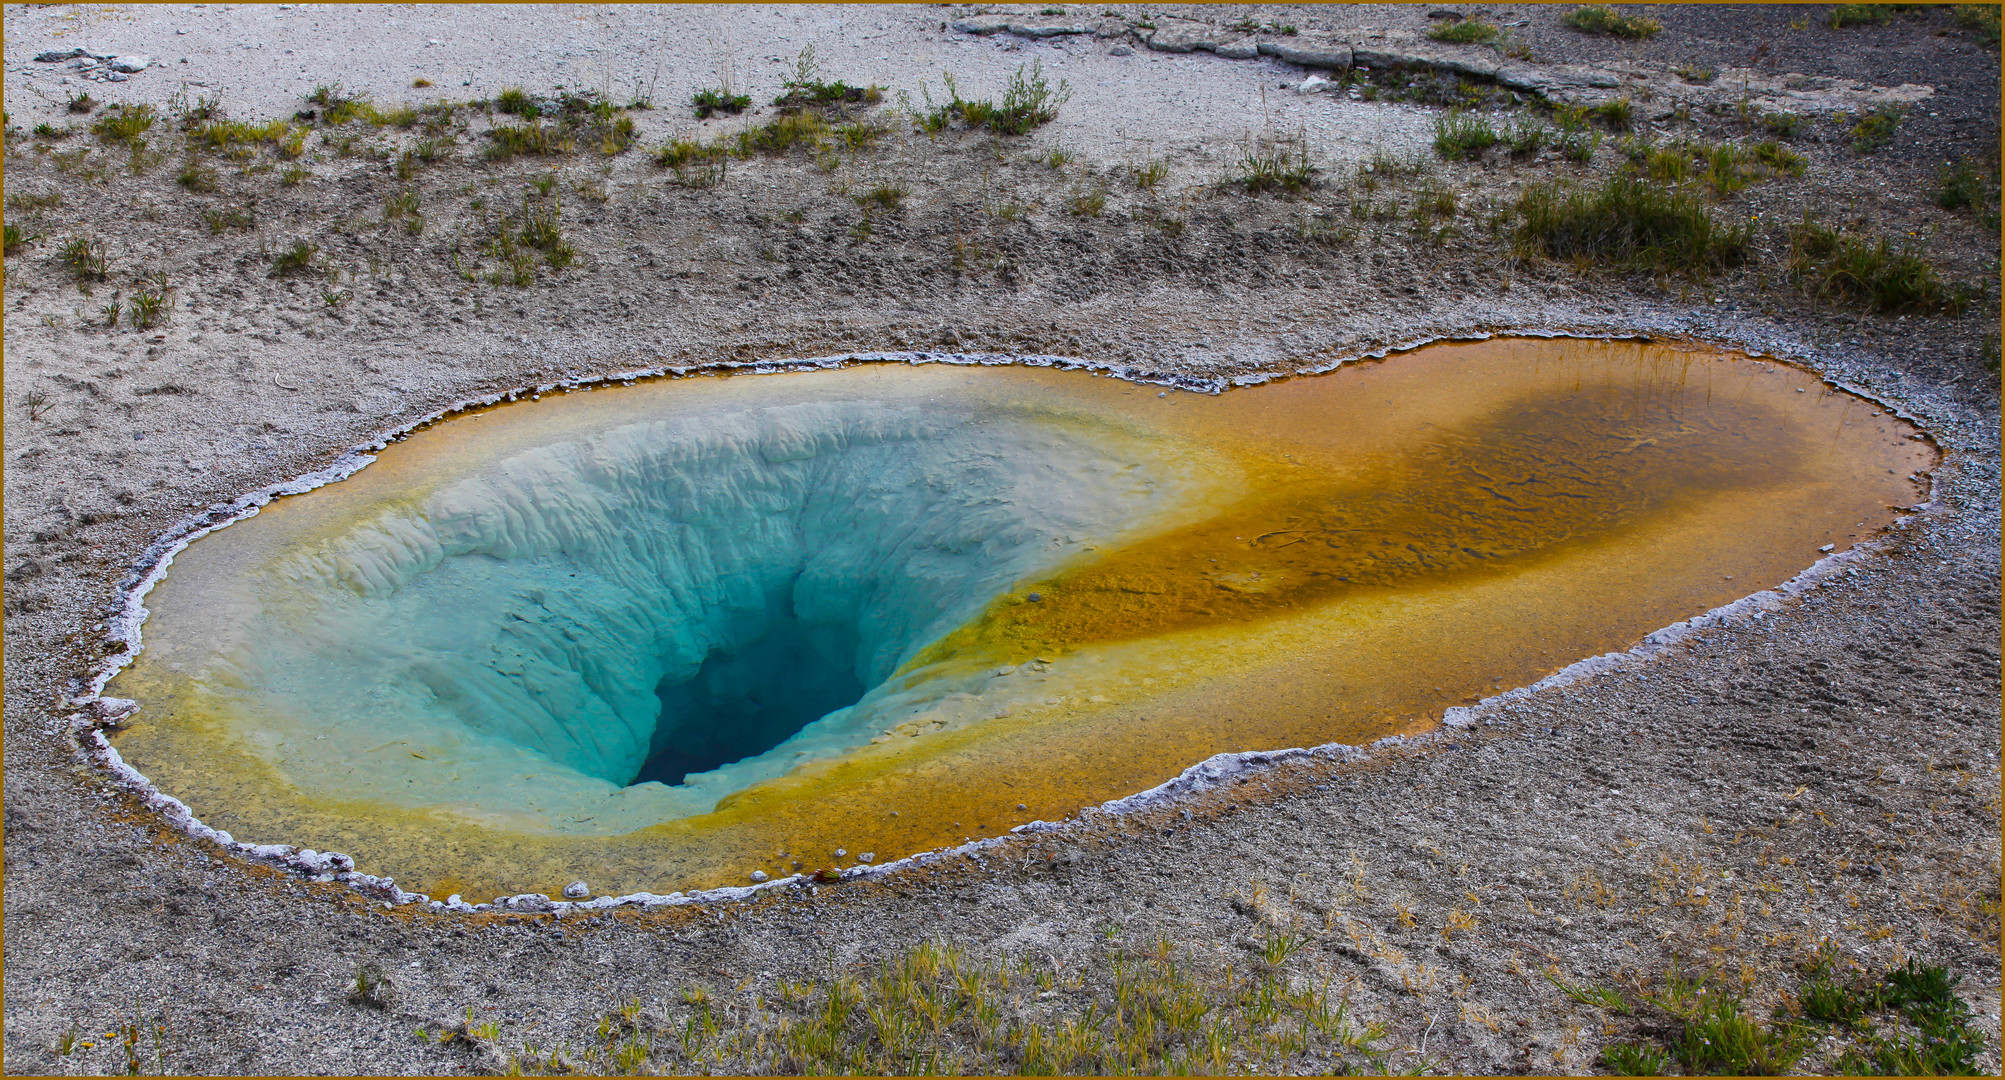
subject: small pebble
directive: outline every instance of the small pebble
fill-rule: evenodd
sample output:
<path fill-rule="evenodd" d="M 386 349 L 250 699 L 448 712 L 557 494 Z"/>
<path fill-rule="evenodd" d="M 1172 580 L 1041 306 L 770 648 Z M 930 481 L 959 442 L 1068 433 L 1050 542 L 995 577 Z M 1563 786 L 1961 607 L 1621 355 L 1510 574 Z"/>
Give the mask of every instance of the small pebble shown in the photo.
<path fill-rule="evenodd" d="M 875 856 L 873 852 L 865 852 L 858 855 L 858 861 L 865 863 L 870 863 L 874 861 Z"/>
<path fill-rule="evenodd" d="M 765 871 L 754 870 L 749 876 L 751 881 L 755 883 L 765 883 L 768 879 L 768 875 Z"/>
<path fill-rule="evenodd" d="M 581 879 L 570 883 L 563 889 L 562 894 L 568 899 L 580 899 L 589 896 L 590 889 L 587 883 Z"/>
<path fill-rule="evenodd" d="M 1015 806 L 1018 811 L 1027 811 L 1027 804 L 1020 803 Z"/>
<path fill-rule="evenodd" d="M 839 858 L 846 857 L 848 853 L 844 848 L 837 848 L 834 853 L 835 857 Z"/>

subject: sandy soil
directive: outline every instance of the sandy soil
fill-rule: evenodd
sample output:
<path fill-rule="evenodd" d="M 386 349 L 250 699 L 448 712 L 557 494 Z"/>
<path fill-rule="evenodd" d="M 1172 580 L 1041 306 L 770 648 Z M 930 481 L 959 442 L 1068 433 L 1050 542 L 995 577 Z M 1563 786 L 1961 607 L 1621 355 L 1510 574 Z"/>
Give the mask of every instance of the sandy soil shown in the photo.
<path fill-rule="evenodd" d="M 1702 285 L 1516 262 L 1489 224 L 1526 181 L 1607 174 L 1621 162 L 1612 136 L 1589 165 L 1494 155 L 1358 188 L 1355 161 L 1424 150 L 1441 109 L 1285 91 L 1306 72 L 1274 60 L 1154 52 L 1135 36 L 973 36 L 945 27 L 972 9 L 351 9 L 10 7 L 6 12 L 7 220 L 43 237 L 8 256 L 5 318 L 5 1067 L 12 1072 L 119 1070 L 113 1042 L 61 1056 L 60 1037 L 157 1016 L 171 1032 L 170 1068 L 188 1072 L 453 1072 L 494 1065 L 520 1044 L 581 1041 L 619 1000 L 665 1001 L 692 982 L 723 993 L 876 958 L 941 934 L 984 956 L 1036 955 L 1073 968 L 1164 931 L 1205 957 L 1236 956 L 1273 926 L 1308 927 L 1300 970 L 1328 972 L 1410 1066 L 1422 1042 L 1442 1072 L 1582 1072 L 1641 1023 L 1569 999 L 1536 972 L 1550 964 L 1570 980 L 1658 978 L 1674 963 L 1717 968 L 1765 1006 L 1786 1001 L 1805 951 L 1823 939 L 1874 971 L 1914 954 L 1956 971 L 1990 1036 L 1982 1066 L 1998 1069 L 1998 450 L 1996 230 L 1930 200 L 1943 161 L 1996 150 L 1998 60 L 1937 8 L 1879 27 L 1826 30 L 1818 8 L 1659 8 L 1665 32 L 1638 45 L 1565 31 L 1550 8 L 1498 8 L 1545 65 L 1704 65 L 1933 88 L 1882 152 L 1857 153 L 1842 122 L 1820 115 L 1794 140 L 1808 173 L 1750 187 L 1723 204 L 1757 223 L 1754 261 Z M 574 920 L 422 917 L 229 858 L 167 830 L 75 749 L 65 700 L 104 657 L 103 622 L 139 553 L 193 510 L 325 465 L 343 450 L 455 401 L 542 380 L 650 366 L 900 348 L 1066 354 L 1203 377 L 1287 369 L 1437 336 L 1516 329 L 1656 333 L 1758 348 L 1796 361 L 1912 415 L 1944 448 L 1936 498 L 1875 555 L 1768 614 L 1707 632 L 1647 662 L 1511 706 L 1466 736 L 1349 765 L 1285 768 L 1178 807 L 1028 839 L 968 865 L 715 909 Z M 241 163 L 206 156 L 219 190 L 190 192 L 171 122 L 152 133 L 165 158 L 133 168 L 86 133 L 35 141 L 34 125 L 86 122 L 64 110 L 71 93 L 166 106 L 184 80 L 244 120 L 291 116 L 314 86 L 339 82 L 384 104 L 582 85 L 655 96 L 632 152 L 484 163 L 486 115 L 458 118 L 446 158 L 401 181 L 392 166 L 419 132 L 364 128 L 345 154 L 315 130 L 292 186 L 266 150 Z M 676 187 L 642 150 L 702 128 L 679 103 L 725 68 L 761 103 L 809 41 L 829 76 L 891 87 L 879 144 L 820 165 L 805 155 L 740 162 L 713 188 Z M 1785 279 L 1786 224 L 1805 213 L 1923 239 L 1944 276 L 1986 289 L 1963 315 L 1876 315 L 1807 298 Z M 1075 89 L 1055 122 L 1024 138 L 918 133 L 889 114 L 943 68 L 984 97 L 1031 58 Z M 474 247 L 492 212 L 552 173 L 577 262 L 521 288 L 464 281 L 449 260 L 455 236 Z M 1300 138 L 1325 183 L 1299 199 L 1219 191 L 1231 162 L 1267 137 Z M 1311 34 L 1413 41 L 1428 13 L 1414 8 L 1242 9 Z M 150 330 L 104 329 L 98 307 L 159 272 L 174 286 L 172 317 Z M 117 83 L 89 82 L 34 55 L 79 44 L 166 61 Z M 85 298 L 56 256 L 80 232 L 104 238 L 110 275 Z M 485 1045 L 417 1043 L 414 1025 L 451 1026 L 469 1007 L 501 1028 Z M 1456 235 L 1417 235 L 1410 208 L 1433 187 L 1457 194 Z M 391 972 L 398 1000 L 386 1010 L 344 996 L 364 961 Z M 298 240 L 316 245 L 315 277 L 272 278 L 272 257 Z M 882 183 L 908 189 L 899 209 L 867 214 L 855 196 Z M 1740 134 L 1733 117 L 1699 113 L 1685 130 L 1715 139 Z M 405 189 L 419 192 L 423 231 L 384 210 Z M 1129 178 L 1148 159 L 1170 169 L 1149 191 Z M 1096 190 L 1107 197 L 1097 217 L 1068 212 Z"/>

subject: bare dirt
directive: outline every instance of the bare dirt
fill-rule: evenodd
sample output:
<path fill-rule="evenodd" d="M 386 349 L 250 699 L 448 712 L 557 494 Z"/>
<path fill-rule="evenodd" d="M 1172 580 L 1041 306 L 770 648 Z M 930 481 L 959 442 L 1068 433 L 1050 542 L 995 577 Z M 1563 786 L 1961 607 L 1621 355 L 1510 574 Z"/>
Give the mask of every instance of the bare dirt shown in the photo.
<path fill-rule="evenodd" d="M 1591 181 L 1623 167 L 1614 131 L 1586 164 L 1504 154 L 1359 174 L 1359 161 L 1425 155 L 1440 106 L 1293 91 L 1308 72 L 1275 60 L 1154 52 L 1127 8 L 1122 32 L 1040 38 L 952 31 L 967 8 L 688 10 L 532 8 L 357 9 L 298 7 L 8 8 L 6 220 L 36 238 L 7 255 L 5 319 L 5 1067 L 11 1072 L 124 1071 L 118 1024 L 164 1025 L 174 1072 L 454 1072 L 496 1066 L 521 1045 L 582 1044 L 620 1001 L 670 1002 L 688 984 L 743 995 L 943 937 L 976 953 L 1082 969 L 1162 933 L 1214 966 L 1286 928 L 1309 936 L 1290 964 L 1344 986 L 1356 1016 L 1383 1023 L 1394 1064 L 1468 1073 L 1591 1071 L 1604 1044 L 1662 1032 L 1566 996 L 1544 976 L 1638 987 L 1682 964 L 1786 1011 L 1818 944 L 1873 972 L 1915 955 L 1956 972 L 1988 1038 L 1978 1067 L 1999 1068 L 1999 615 L 1998 231 L 1932 199 L 1945 162 L 1997 152 L 1999 59 L 1939 7 L 1838 31 L 1817 7 L 1639 7 L 1666 28 L 1635 44 L 1563 29 L 1551 7 L 1487 8 L 1530 46 L 1532 66 L 1700 66 L 1929 89 L 1878 152 L 1856 150 L 1848 117 L 1816 112 L 1788 144 L 1808 168 L 1719 198 L 1716 212 L 1754 222 L 1753 258 L 1703 282 L 1515 259 L 1507 229 L 1517 190 L 1551 176 Z M 1802 364 L 1912 416 L 1943 448 L 1935 499 L 1856 566 L 1771 612 L 1695 636 L 1665 656 L 1509 706 L 1464 735 L 1350 764 L 1284 767 L 1180 805 L 1017 840 L 963 864 L 713 908 L 583 918 L 426 916 L 228 857 L 167 829 L 76 749 L 67 699 L 104 659 L 103 623 L 138 555 L 191 511 L 326 465 L 342 451 L 453 402 L 536 382 L 656 366 L 898 349 L 1064 354 L 1203 379 L 1293 369 L 1435 337 L 1516 330 L 1659 334 L 1753 348 Z M 655 97 L 630 151 L 484 161 L 494 115 L 460 109 L 442 129 L 317 126 L 298 160 L 186 155 L 173 112 L 163 112 L 140 159 L 86 131 L 37 140 L 31 130 L 98 119 L 65 111 L 72 93 L 166 108 L 184 78 L 239 120 L 287 118 L 336 80 L 384 106 L 581 86 Z M 732 64 L 762 123 L 800 47 L 813 42 L 827 77 L 889 86 L 874 147 L 734 161 L 713 186 L 678 186 L 647 149 L 748 121 L 695 121 L 682 102 Z M 1808 295 L 1788 277 L 1789 225 L 1806 214 L 1921 244 L 1944 278 L 1978 287 L 1965 311 L 1877 313 Z M 1028 136 L 916 131 L 897 100 L 952 69 L 964 94 L 990 96 L 1032 58 L 1074 89 L 1055 121 Z M 536 261 L 527 286 L 464 278 L 501 209 L 558 198 L 571 266 Z M 1359 42 L 1419 41 L 1425 7 L 1231 10 L 1230 14 Z M 1222 187 L 1241 155 L 1267 146 L 1309 155 L 1319 186 L 1293 197 Z M 35 54 L 99 41 L 166 61 L 120 82 L 89 82 Z M 107 328 L 100 308 L 165 276 L 172 312 L 159 326 Z M 1659 118 L 1642 108 L 1645 132 L 1718 140 L 1747 134 L 1732 109 Z M 84 296 L 58 249 L 84 233 L 102 238 L 110 267 Z M 397 989 L 386 1009 L 347 997 L 360 964 L 378 964 Z M 411 1035 L 457 1024 L 470 1008 L 495 1036 L 443 1046 Z M 427 136 L 453 140 L 439 160 L 396 173 L 399 155 Z M 273 277 L 274 257 L 300 241 L 314 246 L 310 275 Z M 215 171 L 216 191 L 193 191 L 177 180 L 193 161 Z M 1441 190 L 1456 196 L 1446 216 L 1414 210 Z M 387 202 L 415 190 L 422 228 Z M 861 200 L 883 185 L 905 189 L 895 208 Z M 1145 189 L 1133 171 L 1154 160 L 1168 173 Z M 1328 1068 L 1312 1053 L 1263 1068 Z M 1160 12 L 1218 24 L 1225 11 Z M 1833 1066 L 1821 1043 L 1801 1067 Z"/>

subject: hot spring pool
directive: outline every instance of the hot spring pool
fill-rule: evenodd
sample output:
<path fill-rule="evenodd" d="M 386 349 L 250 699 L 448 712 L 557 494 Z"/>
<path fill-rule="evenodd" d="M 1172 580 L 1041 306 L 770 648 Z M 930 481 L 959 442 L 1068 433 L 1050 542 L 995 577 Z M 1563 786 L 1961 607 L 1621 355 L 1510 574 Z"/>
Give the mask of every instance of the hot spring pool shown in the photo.
<path fill-rule="evenodd" d="M 1047 368 L 874 365 L 811 373 L 670 379 L 489 407 L 416 431 L 351 479 L 287 499 L 187 547 L 149 596 L 144 650 L 107 690 L 143 706 L 112 741 L 127 762 L 236 839 L 346 851 L 363 869 L 433 895 L 556 892 L 575 878 L 604 893 L 686 889 L 933 849 L 1147 788 L 1218 752 L 1367 741 L 1435 726 L 1446 707 L 1473 702 L 1786 579 L 1887 524 L 1934 457 L 1908 426 L 1796 369 L 1694 346 L 1513 339 L 1429 347 L 1385 361 L 1206 397 Z"/>

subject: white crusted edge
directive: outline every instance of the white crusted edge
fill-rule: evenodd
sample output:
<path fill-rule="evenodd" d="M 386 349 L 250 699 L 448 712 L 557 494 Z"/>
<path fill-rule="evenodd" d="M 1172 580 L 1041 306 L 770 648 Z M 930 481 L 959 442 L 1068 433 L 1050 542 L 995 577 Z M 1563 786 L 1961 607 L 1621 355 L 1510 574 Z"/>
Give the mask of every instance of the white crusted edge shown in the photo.
<path fill-rule="evenodd" d="M 376 453 L 420 428 L 466 411 L 566 390 L 632 383 L 643 379 L 737 373 L 773 374 L 883 363 L 1045 367 L 1101 373 L 1134 382 L 1210 394 L 1291 377 L 1329 373 L 1348 363 L 1380 359 L 1440 342 L 1489 340 L 1498 337 L 1648 340 L 1661 335 L 1647 331 L 1540 330 L 1514 328 L 1425 336 L 1293 371 L 1200 379 L 1127 365 L 1051 355 L 973 354 L 902 351 L 860 352 L 782 361 L 724 361 L 698 365 L 667 365 L 558 381 L 468 399 L 439 409 L 341 453 L 326 467 L 191 514 L 148 546 L 120 587 L 117 609 L 106 624 L 114 655 L 70 697 L 69 731 L 118 785 L 132 792 L 173 828 L 250 861 L 280 867 L 321 882 L 339 882 L 390 904 L 419 904 L 438 912 L 586 913 L 630 906 L 645 908 L 748 900 L 763 890 L 812 887 L 817 878 L 799 873 L 751 885 L 659 894 L 646 892 L 579 900 L 554 900 L 536 892 L 496 898 L 492 903 L 468 903 L 455 894 L 444 901 L 396 887 L 393 879 L 358 872 L 350 855 L 279 844 L 246 844 L 200 821 L 185 803 L 161 791 L 121 757 L 106 737 L 139 710 L 134 700 L 103 696 L 103 687 L 138 655 L 147 609 L 142 602 L 182 549 L 210 533 L 250 517 L 278 497 L 305 493 L 353 475 L 375 460 Z M 1897 517 L 1879 537 L 1825 557 L 1782 584 L 1655 631 L 1630 649 L 1581 660 L 1535 683 L 1445 711 L 1438 730 L 1413 736 L 1391 736 L 1362 747 L 1345 744 L 1216 754 L 1159 786 L 1080 810 L 1079 821 L 1033 821 L 1010 829 L 1010 835 L 1061 832 L 1099 815 L 1115 816 L 1145 811 L 1227 785 L 1234 780 L 1294 761 L 1356 762 L 1379 751 L 1447 739 L 1486 716 L 1540 692 L 1647 663 L 1700 630 L 1761 617 L 1882 549 L 1887 534 L 1934 506 L 1938 478 L 1931 476 L 1930 498 Z M 871 878 L 957 858 L 973 860 L 1010 838 L 1001 835 L 874 865 L 861 865 L 833 872 L 838 881 Z M 1826 384 L 1920 427 L 1922 422 L 1861 389 L 1825 378 Z M 1757 359 L 1790 364 L 1819 374 L 1807 364 L 1744 345 L 1717 345 Z"/>

